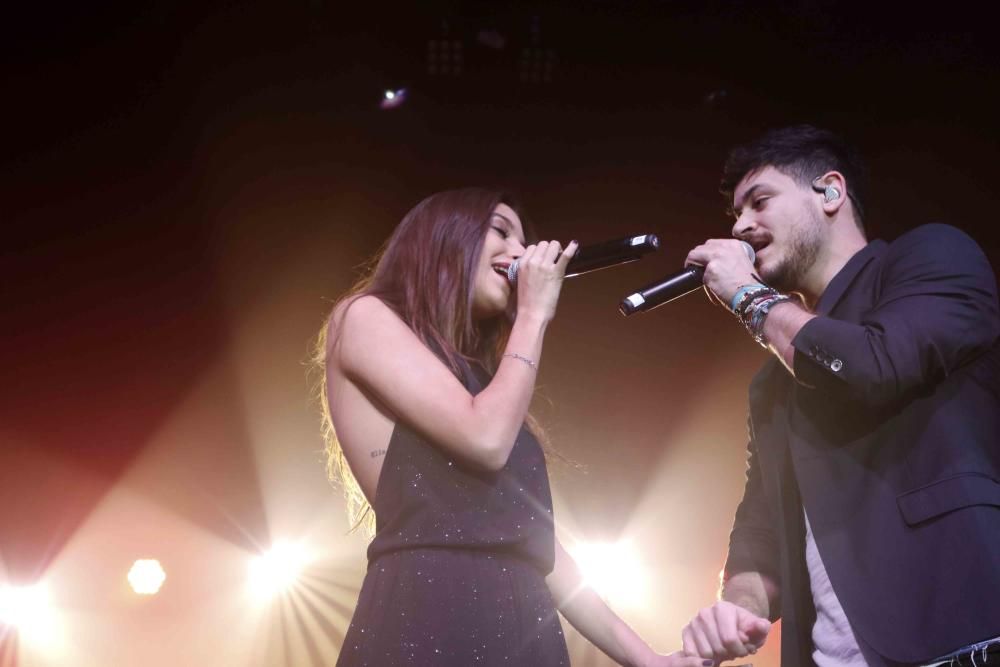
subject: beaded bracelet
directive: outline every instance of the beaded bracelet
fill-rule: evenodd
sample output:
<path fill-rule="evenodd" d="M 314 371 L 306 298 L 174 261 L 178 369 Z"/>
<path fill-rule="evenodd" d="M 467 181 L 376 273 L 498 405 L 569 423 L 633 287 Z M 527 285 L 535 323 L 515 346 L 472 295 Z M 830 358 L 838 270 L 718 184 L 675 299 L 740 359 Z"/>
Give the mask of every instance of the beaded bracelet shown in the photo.
<path fill-rule="evenodd" d="M 735 313 L 738 312 L 738 308 L 744 298 L 752 294 L 755 294 L 767 289 L 767 286 L 760 283 L 751 283 L 740 286 L 739 288 L 731 300 L 730 307 L 731 311 Z"/>
<path fill-rule="evenodd" d="M 755 308 L 754 307 L 763 301 L 777 296 L 779 293 L 772 288 L 766 286 L 761 288 L 746 292 L 735 309 L 734 313 L 744 326 L 749 328 Z"/>
<path fill-rule="evenodd" d="M 746 320 L 750 306 L 759 299 L 777 294 L 776 290 L 769 287 L 763 286 L 746 292 L 741 299 L 734 310 L 734 314 L 742 321 Z"/>
<path fill-rule="evenodd" d="M 767 348 L 767 341 L 764 335 L 763 330 L 764 323 L 770 310 L 776 305 L 783 302 L 790 301 L 792 297 L 782 294 L 764 303 L 758 309 L 759 313 L 755 318 L 755 324 L 752 332 L 756 341 Z"/>
<path fill-rule="evenodd" d="M 537 371 L 538 368 L 536 362 L 524 356 L 520 355 L 516 353 L 506 353 L 501 356 L 506 357 L 510 357 L 521 361 L 525 363 L 533 369 Z"/>
<path fill-rule="evenodd" d="M 786 301 L 790 301 L 791 297 L 769 288 L 767 292 L 752 300 L 742 318 L 744 325 L 755 341 L 767 348 L 767 341 L 762 330 L 768 314 L 775 305 Z"/>

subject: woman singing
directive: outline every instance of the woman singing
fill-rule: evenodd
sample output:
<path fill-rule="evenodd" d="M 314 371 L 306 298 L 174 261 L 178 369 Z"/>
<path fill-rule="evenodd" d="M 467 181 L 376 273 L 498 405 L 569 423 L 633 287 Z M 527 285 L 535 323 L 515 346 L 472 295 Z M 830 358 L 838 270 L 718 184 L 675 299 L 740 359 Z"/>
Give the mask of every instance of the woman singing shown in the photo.
<path fill-rule="evenodd" d="M 368 549 L 368 571 L 337 664 L 342 666 L 443 665 L 569 665 L 567 650 L 555 607 L 587 638 L 622 665 L 702 666 L 701 658 L 657 655 L 583 583 L 574 562 L 555 538 L 544 452 L 526 422 L 547 326 L 554 315 L 565 269 L 578 245 L 546 241 L 528 244 L 517 209 L 504 193 L 472 188 L 438 193 L 423 200 L 406 215 L 381 252 L 369 276 L 335 306 L 317 348 L 326 373 L 323 391 L 331 468 L 344 482 L 354 520 L 373 511 L 377 529 Z M 505 273 L 517 257 L 516 295 Z"/>

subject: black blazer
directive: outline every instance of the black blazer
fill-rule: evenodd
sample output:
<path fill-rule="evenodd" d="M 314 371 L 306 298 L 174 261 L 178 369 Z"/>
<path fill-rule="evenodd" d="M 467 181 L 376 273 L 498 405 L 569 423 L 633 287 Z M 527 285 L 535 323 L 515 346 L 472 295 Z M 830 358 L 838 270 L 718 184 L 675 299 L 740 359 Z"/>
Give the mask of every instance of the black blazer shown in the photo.
<path fill-rule="evenodd" d="M 910 231 L 889 245 L 877 240 L 856 254 L 831 282 L 817 304 L 817 317 L 806 324 L 793 341 L 795 379 L 774 359 L 751 382 L 749 464 L 745 493 L 736 515 L 725 573 L 759 570 L 781 585 L 780 605 L 772 615 L 783 619 L 782 652 L 784 665 L 812 665 L 811 629 L 815 616 L 804 556 L 804 506 L 831 582 L 865 654 L 873 665 L 909 664 L 929 660 L 970 643 L 1000 635 L 1000 323 L 995 276 L 980 248 L 966 234 L 946 225 L 928 225 Z"/>

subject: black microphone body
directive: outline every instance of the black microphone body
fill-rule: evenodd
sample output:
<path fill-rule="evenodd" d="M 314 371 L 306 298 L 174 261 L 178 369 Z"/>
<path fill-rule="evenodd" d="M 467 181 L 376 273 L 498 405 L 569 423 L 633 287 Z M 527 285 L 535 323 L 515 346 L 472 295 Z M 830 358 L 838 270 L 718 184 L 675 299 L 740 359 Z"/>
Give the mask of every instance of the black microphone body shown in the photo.
<path fill-rule="evenodd" d="M 598 270 L 636 261 L 646 254 L 658 250 L 660 243 L 659 238 L 653 234 L 631 236 L 602 243 L 580 247 L 567 266 L 565 277 L 572 277 Z M 508 279 L 512 284 L 516 283 L 517 275 L 517 259 L 508 268 L 507 275 Z"/>
<path fill-rule="evenodd" d="M 660 244 L 658 237 L 653 234 L 648 234 L 628 237 L 598 244 L 584 246 L 578 249 L 576 253 L 567 266 L 565 277 L 573 277 L 594 271 L 639 260 L 645 254 L 657 250 Z"/>
<path fill-rule="evenodd" d="M 619 309 L 622 314 L 627 316 L 642 311 L 648 310 L 683 296 L 703 286 L 704 267 L 692 265 L 663 279 L 644 287 L 625 298 L 620 304 Z"/>
<path fill-rule="evenodd" d="M 648 285 L 624 298 L 619 306 L 619 311 L 626 316 L 649 310 L 685 295 L 702 287 L 704 276 L 704 266 L 691 265 L 682 270 L 656 282 Z M 755 253 L 750 243 L 742 242 L 743 248 L 752 264 L 755 259 Z"/>

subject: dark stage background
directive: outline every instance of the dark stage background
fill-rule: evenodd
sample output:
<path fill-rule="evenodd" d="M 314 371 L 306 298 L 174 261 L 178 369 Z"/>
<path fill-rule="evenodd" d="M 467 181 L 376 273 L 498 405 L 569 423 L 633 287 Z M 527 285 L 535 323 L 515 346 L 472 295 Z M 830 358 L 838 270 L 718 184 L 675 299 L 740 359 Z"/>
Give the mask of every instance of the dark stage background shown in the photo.
<path fill-rule="evenodd" d="M 615 308 L 625 293 L 679 267 L 689 247 L 730 229 L 716 183 L 727 148 L 773 126 L 807 121 L 840 131 L 860 144 L 871 165 L 870 233 L 887 239 L 927 221 L 949 222 L 971 233 L 1000 267 L 996 111 L 999 61 L 985 12 L 959 2 L 923 10 L 914 4 L 836 2 L 427 2 L 405 6 L 297 0 L 277 3 L 209 1 L 189 6 L 167 3 L 7 8 L 3 24 L 3 143 L 0 185 L 3 397 L 0 403 L 0 584 L 49 580 L 64 618 L 60 638 L 41 648 L 10 632 L 0 634 L 0 663 L 30 665 L 333 664 L 364 570 L 364 540 L 349 533 L 339 494 L 325 481 L 317 419 L 306 374 L 310 342 L 328 308 L 411 205 L 433 191 L 475 183 L 514 188 L 543 237 L 597 241 L 632 233 L 658 233 L 665 247 L 641 263 L 568 281 L 547 340 L 537 410 L 559 450 L 575 463 L 552 471 L 563 540 L 633 540 L 650 572 L 646 602 L 619 610 L 661 650 L 678 648 L 680 627 L 694 611 L 712 600 L 743 478 L 746 384 L 765 354 L 700 294 L 626 321 Z M 318 554 L 297 597 L 252 610 L 239 595 L 245 559 L 278 537 L 308 538 Z M 140 601 L 127 592 L 123 572 L 144 553 L 162 559 L 169 577 L 161 595 Z M 462 44 L 461 74 L 428 73 L 430 40 Z M 611 664 L 570 634 L 575 665 Z M 409 92 L 399 108 L 380 110 L 382 92 L 404 86 Z M 777 665 L 776 640 L 754 665 Z"/>

